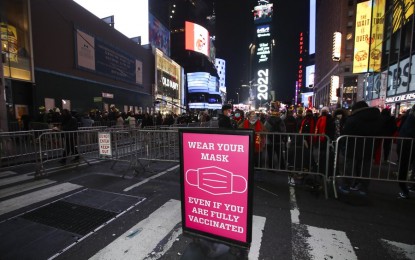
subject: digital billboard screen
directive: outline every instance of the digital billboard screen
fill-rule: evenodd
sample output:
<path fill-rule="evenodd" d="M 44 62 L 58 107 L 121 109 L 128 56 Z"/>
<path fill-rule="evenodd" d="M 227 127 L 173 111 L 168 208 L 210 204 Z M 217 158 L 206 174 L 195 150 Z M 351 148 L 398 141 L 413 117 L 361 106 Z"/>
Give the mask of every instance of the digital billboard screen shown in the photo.
<path fill-rule="evenodd" d="M 198 52 L 210 57 L 210 41 L 209 34 L 208 30 L 201 26 L 197 24 L 186 21 L 185 24 L 185 49 L 188 50 Z"/>
<path fill-rule="evenodd" d="M 272 21 L 273 9 L 273 4 L 270 4 L 269 3 L 260 5 L 254 7 L 254 23 L 257 24 L 265 23 L 269 23 Z"/>

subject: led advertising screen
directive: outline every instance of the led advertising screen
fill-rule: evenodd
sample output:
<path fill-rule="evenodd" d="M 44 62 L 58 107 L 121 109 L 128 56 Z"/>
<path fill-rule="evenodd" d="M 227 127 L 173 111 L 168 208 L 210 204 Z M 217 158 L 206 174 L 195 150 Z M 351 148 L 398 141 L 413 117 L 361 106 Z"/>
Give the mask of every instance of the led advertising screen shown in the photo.
<path fill-rule="evenodd" d="M 370 46 L 369 65 L 369 71 L 374 72 L 379 72 L 381 68 L 382 49 L 383 39 L 383 35 L 385 19 L 385 8 L 386 0 L 373 0 L 373 11 L 371 35 L 372 35 L 372 41 Z"/>
<path fill-rule="evenodd" d="M 372 38 L 370 37 L 372 8 L 371 1 L 368 1 L 357 4 L 356 22 L 355 29 L 354 56 L 353 63 L 353 73 L 363 73 L 368 71 L 369 55 L 369 48 L 370 42 Z"/>
<path fill-rule="evenodd" d="M 185 49 L 188 50 L 198 52 L 210 57 L 210 43 L 209 32 L 203 27 L 197 24 L 186 21 L 185 24 Z"/>
<path fill-rule="evenodd" d="M 159 49 L 165 54 L 170 57 L 170 31 L 158 20 L 151 14 L 149 14 L 149 41 L 151 45 Z"/>
<path fill-rule="evenodd" d="M 194 72 L 192 73 L 187 73 L 187 81 L 188 91 L 189 93 L 198 92 L 208 92 L 209 90 L 210 78 L 210 74 L 207 72 Z"/>
<path fill-rule="evenodd" d="M 315 70 L 315 65 L 311 65 L 306 67 L 306 75 L 305 80 L 306 84 L 305 87 L 308 88 L 314 88 L 314 84 Z"/>
<path fill-rule="evenodd" d="M 265 3 L 260 5 L 254 7 L 254 23 L 257 24 L 265 23 L 269 23 L 272 21 L 273 9 L 273 4 L 267 3 L 269 1 L 261 1 Z"/>
<path fill-rule="evenodd" d="M 256 93 L 256 99 L 260 101 L 264 101 L 268 100 L 269 96 L 270 74 L 271 52 L 271 42 L 270 25 L 262 25 L 257 27 L 257 36 L 256 59 L 257 67 L 256 74 L 256 89 L 254 90 Z"/>
<path fill-rule="evenodd" d="M 253 156 L 253 131 L 235 130 L 230 131 L 224 130 L 194 130 L 179 129 L 181 160 L 181 191 L 183 232 L 195 235 L 207 236 L 230 243 L 248 247 L 251 241 L 252 217 L 253 164 L 251 160 Z"/>

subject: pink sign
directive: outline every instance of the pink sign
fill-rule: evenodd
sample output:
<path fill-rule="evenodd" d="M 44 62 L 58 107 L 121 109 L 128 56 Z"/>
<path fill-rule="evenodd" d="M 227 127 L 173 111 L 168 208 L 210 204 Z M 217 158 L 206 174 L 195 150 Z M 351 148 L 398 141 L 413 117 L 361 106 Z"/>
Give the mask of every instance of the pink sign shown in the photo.
<path fill-rule="evenodd" d="M 184 205 L 183 223 L 184 227 L 244 243 L 249 243 L 248 238 L 251 233 L 248 225 L 249 221 L 248 194 L 249 158 L 249 135 L 212 134 L 198 133 L 183 133 L 182 137 L 183 165 L 182 163 L 183 184 L 182 205 Z"/>

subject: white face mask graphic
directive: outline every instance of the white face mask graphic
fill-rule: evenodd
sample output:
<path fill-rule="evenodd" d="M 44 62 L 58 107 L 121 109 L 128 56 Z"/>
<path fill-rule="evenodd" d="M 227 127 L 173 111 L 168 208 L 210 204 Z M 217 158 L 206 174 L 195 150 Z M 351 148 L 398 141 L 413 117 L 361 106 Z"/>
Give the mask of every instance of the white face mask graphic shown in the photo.
<path fill-rule="evenodd" d="M 211 194 L 216 195 L 220 195 L 236 193 L 242 193 L 246 191 L 247 187 L 247 180 L 241 176 L 215 166 L 206 167 L 195 169 L 189 169 L 185 175 L 186 181 L 189 185 L 196 186 L 200 189 Z"/>

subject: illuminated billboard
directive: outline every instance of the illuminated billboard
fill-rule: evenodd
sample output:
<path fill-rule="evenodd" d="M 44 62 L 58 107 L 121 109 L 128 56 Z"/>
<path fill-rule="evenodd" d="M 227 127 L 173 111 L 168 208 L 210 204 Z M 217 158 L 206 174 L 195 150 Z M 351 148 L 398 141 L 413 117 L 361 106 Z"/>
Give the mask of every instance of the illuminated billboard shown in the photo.
<path fill-rule="evenodd" d="M 149 41 L 151 45 L 159 49 L 168 56 L 170 56 L 170 31 L 158 20 L 151 14 L 149 14 Z"/>
<path fill-rule="evenodd" d="M 259 101 L 264 100 L 264 101 L 268 100 L 269 96 L 268 92 L 269 90 L 270 78 L 270 74 L 271 50 L 272 46 L 271 45 L 271 40 L 270 25 L 269 24 L 257 26 L 257 31 L 256 29 L 257 37 L 256 60 L 257 65 L 256 76 L 256 97 Z"/>
<path fill-rule="evenodd" d="M 185 24 L 185 49 L 188 50 L 198 52 L 210 57 L 210 46 L 209 48 L 210 43 L 209 32 L 203 27 L 197 24 L 186 21 Z"/>
<path fill-rule="evenodd" d="M 306 75 L 305 79 L 306 85 L 304 85 L 308 88 L 313 88 L 314 86 L 315 69 L 315 65 L 311 65 L 306 67 Z"/>
<path fill-rule="evenodd" d="M 268 1 L 260 1 L 259 5 L 254 7 L 254 12 L 253 10 L 254 16 L 254 23 L 257 24 L 265 23 L 269 23 L 272 21 L 273 9 L 273 4 L 268 3 Z"/>
<path fill-rule="evenodd" d="M 369 46 L 372 38 L 370 37 L 372 8 L 371 1 L 368 1 L 357 4 L 356 22 L 355 29 L 354 54 L 353 65 L 353 73 L 363 73 L 368 71 L 369 57 Z"/>
<path fill-rule="evenodd" d="M 379 72 L 381 67 L 382 49 L 383 40 L 383 36 L 385 17 L 385 8 L 386 0 L 373 0 L 373 11 L 371 35 L 372 35 L 372 41 L 370 45 L 369 66 L 369 71 L 374 72 Z"/>
<path fill-rule="evenodd" d="M 410 18 L 414 12 L 414 0 L 398 0 L 394 0 L 393 3 L 393 32 L 396 32 L 400 27 L 408 22 L 409 22 Z M 404 6 L 404 9 L 402 9 L 402 6 Z M 403 4 L 402 5 L 402 1 L 405 3 Z"/>

